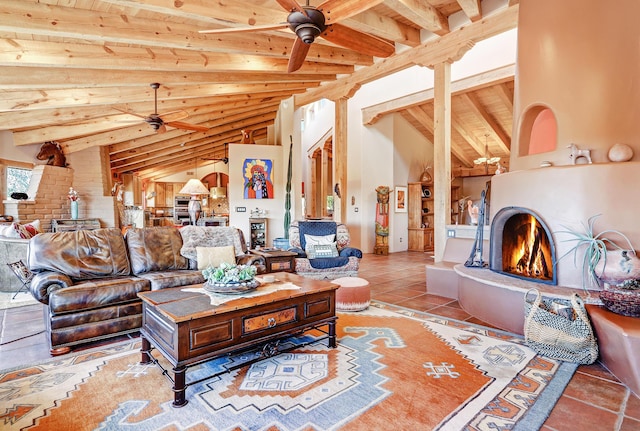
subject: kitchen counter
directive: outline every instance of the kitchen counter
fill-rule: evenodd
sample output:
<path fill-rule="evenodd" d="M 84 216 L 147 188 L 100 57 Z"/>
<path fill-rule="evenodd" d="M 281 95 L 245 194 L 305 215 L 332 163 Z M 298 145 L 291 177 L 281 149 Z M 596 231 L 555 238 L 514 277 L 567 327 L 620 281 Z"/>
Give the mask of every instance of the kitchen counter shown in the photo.
<path fill-rule="evenodd" d="M 197 225 L 200 226 L 227 226 L 228 224 L 228 217 L 222 216 L 215 216 L 211 217 L 203 217 L 199 219 L 198 218 Z"/>

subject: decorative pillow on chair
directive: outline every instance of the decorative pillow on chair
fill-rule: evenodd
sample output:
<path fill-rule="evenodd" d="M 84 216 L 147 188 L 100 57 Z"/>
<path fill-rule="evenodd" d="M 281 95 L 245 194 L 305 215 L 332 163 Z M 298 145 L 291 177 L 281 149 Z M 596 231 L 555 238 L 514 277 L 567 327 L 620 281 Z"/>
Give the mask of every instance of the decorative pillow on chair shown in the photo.
<path fill-rule="evenodd" d="M 308 259 L 325 258 L 334 258 L 339 256 L 338 250 L 335 242 L 329 244 L 317 244 L 307 245 L 307 251 L 306 251 Z"/>
<path fill-rule="evenodd" d="M 203 270 L 210 266 L 216 267 L 220 266 L 221 263 L 236 264 L 235 249 L 233 245 L 228 246 L 216 247 L 196 247 L 198 270 Z"/>

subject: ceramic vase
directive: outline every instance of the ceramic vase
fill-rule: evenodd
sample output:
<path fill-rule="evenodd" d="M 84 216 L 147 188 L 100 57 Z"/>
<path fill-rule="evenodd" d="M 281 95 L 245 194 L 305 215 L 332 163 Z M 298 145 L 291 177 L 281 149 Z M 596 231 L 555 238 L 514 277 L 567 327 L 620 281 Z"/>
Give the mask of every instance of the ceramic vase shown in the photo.
<path fill-rule="evenodd" d="M 606 259 L 601 259 L 595 267 L 595 275 L 603 282 L 615 286 L 622 284 L 625 280 L 631 280 L 640 279 L 640 258 L 631 250 L 607 250 Z"/>
<path fill-rule="evenodd" d="M 76 201 L 71 201 L 71 218 L 75 220 L 76 219 L 78 219 L 78 202 Z"/>

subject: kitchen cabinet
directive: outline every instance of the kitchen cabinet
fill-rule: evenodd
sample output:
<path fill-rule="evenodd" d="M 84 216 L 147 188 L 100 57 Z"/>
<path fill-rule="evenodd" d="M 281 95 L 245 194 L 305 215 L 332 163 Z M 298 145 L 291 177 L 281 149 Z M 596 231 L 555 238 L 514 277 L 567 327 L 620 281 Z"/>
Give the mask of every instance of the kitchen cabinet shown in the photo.
<path fill-rule="evenodd" d="M 156 195 L 154 199 L 154 201 L 155 207 L 165 207 L 166 195 L 166 188 L 165 183 L 161 182 L 156 182 L 155 185 L 155 189 Z"/>
<path fill-rule="evenodd" d="M 141 182 L 137 175 L 129 174 L 122 174 L 121 177 L 123 183 L 124 195 L 124 202 L 125 206 L 142 206 L 142 197 Z"/>
<path fill-rule="evenodd" d="M 174 204 L 174 184 L 172 183 L 165 183 L 165 194 L 164 205 L 162 206 L 168 207 L 172 207 Z"/>

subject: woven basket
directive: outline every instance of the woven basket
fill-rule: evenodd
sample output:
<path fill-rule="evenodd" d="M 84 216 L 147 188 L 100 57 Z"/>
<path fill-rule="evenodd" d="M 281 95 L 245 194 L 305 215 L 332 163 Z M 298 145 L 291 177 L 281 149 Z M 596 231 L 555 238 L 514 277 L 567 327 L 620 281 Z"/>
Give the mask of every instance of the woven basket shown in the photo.
<path fill-rule="evenodd" d="M 640 289 L 621 289 L 611 285 L 605 284 L 604 289 L 600 291 L 600 298 L 607 309 L 615 313 L 627 316 L 636 317 L 640 317 Z"/>

